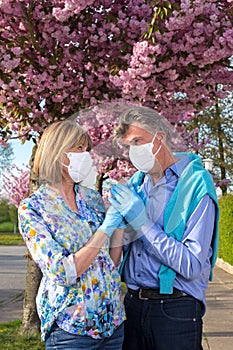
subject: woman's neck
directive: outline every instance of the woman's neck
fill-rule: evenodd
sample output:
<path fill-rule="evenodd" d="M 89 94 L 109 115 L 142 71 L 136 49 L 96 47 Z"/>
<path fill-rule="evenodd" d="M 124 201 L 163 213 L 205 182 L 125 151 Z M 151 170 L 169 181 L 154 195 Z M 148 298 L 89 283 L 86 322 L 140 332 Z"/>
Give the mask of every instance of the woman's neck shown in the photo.
<path fill-rule="evenodd" d="M 55 191 L 58 195 L 62 197 L 67 204 L 73 211 L 78 212 L 78 210 L 76 202 L 76 195 L 74 187 L 74 183 L 66 183 L 68 182 L 56 185 L 49 185 L 50 188 Z"/>

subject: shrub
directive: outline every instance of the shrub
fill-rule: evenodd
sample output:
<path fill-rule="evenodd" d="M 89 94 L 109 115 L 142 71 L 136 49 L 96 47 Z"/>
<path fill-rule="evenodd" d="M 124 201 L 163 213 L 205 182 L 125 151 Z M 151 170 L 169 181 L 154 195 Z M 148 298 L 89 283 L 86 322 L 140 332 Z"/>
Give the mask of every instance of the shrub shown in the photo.
<path fill-rule="evenodd" d="M 0 232 L 13 232 L 14 230 L 14 224 L 11 222 L 3 222 L 1 223 L 0 224 Z"/>
<path fill-rule="evenodd" d="M 222 196 L 219 200 L 220 211 L 219 232 L 219 246 L 218 257 L 223 259 L 223 260 L 231 265 L 233 265 L 233 253 L 232 255 L 233 249 L 233 194 L 229 194 Z"/>

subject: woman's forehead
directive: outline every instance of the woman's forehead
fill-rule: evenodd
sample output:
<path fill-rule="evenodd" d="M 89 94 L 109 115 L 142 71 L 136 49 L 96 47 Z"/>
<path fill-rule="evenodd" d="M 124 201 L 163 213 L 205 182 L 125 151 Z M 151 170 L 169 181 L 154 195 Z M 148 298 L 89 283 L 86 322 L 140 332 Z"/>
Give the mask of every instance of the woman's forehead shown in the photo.
<path fill-rule="evenodd" d="M 89 142 L 88 143 L 88 138 L 84 135 L 80 136 L 79 136 L 77 140 L 75 142 L 73 146 L 75 147 L 76 146 L 88 146 Z"/>

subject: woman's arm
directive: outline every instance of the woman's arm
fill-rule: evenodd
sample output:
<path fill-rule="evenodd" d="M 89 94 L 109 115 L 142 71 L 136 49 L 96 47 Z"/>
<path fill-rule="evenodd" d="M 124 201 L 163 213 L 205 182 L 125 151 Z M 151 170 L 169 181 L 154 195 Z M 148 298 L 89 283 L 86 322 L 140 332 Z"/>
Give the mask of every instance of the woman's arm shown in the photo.
<path fill-rule="evenodd" d="M 103 231 L 97 230 L 93 236 L 91 238 L 86 244 L 86 245 L 74 254 L 74 261 L 77 274 L 77 277 L 81 276 L 86 270 L 94 260 L 97 255 L 102 247 L 106 241 L 108 237 L 107 236 Z"/>
<path fill-rule="evenodd" d="M 56 283 L 62 285 L 71 285 L 91 264 L 108 238 L 107 234 L 102 231 L 96 231 L 94 235 L 88 240 L 84 246 L 75 252 L 69 252 L 69 244 L 67 244 L 67 249 L 63 246 L 52 236 L 49 228 L 41 215 L 33 207 L 31 203 L 26 203 L 19 207 L 19 230 L 31 254 L 33 259 L 38 265 L 44 275 L 46 275 Z M 63 220 L 65 227 L 61 225 L 59 233 L 61 237 L 66 234 L 66 229 L 70 223 Z M 68 233 L 66 237 L 68 241 L 71 240 L 71 244 L 75 237 Z M 81 226 L 75 226 L 78 240 L 78 234 L 77 229 L 86 229 Z"/>
<path fill-rule="evenodd" d="M 117 266 L 120 264 L 122 256 L 122 247 L 123 243 L 124 229 L 116 229 L 114 232 L 113 236 L 111 237 L 110 246 L 110 254 L 111 258 L 116 266 Z"/>
<path fill-rule="evenodd" d="M 90 240 L 87 243 L 84 247 L 74 254 L 74 261 L 77 273 L 77 277 L 81 276 L 90 265 L 93 261 L 106 241 L 107 236 L 102 230 L 97 230 Z M 113 234 L 111 238 L 110 249 L 110 254 L 111 258 L 116 266 L 118 266 L 121 260 L 122 249 L 122 245 L 124 230 L 122 229 L 116 229 Z"/>
<path fill-rule="evenodd" d="M 116 212 L 107 212 L 104 222 L 95 233 L 87 242 L 84 246 L 75 252 L 68 254 L 69 250 L 68 245 L 66 249 L 56 240 L 52 237 L 51 232 L 41 216 L 36 209 L 33 209 L 33 203 L 29 202 L 25 202 L 22 206 L 19 207 L 19 225 L 20 231 L 27 245 L 34 260 L 39 266 L 43 273 L 57 283 L 63 285 L 69 285 L 73 284 L 77 277 L 81 276 L 87 269 L 94 260 L 106 241 L 112 234 L 115 229 L 119 225 L 122 220 L 122 216 Z M 66 233 L 66 226 L 70 226 L 67 220 L 63 220 L 65 226 L 60 228 L 62 230 Z M 82 226 L 78 227 L 78 229 L 82 230 Z M 62 231 L 60 233 L 61 237 L 63 237 Z M 78 233 L 76 229 L 77 238 L 78 240 Z M 69 241 L 69 236 L 66 237 Z"/>

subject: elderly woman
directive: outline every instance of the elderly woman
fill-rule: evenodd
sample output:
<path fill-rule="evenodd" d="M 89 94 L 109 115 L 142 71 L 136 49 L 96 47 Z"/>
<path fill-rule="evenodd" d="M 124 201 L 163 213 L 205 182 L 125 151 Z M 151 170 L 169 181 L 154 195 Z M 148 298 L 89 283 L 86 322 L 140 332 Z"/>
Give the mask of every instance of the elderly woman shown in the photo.
<path fill-rule="evenodd" d="M 99 193 L 92 189 L 82 186 L 82 182 L 92 170 L 92 159 L 89 152 L 91 148 L 91 141 L 87 133 L 76 122 L 68 121 L 57 122 L 49 126 L 42 135 L 35 157 L 34 170 L 38 176 L 41 184 L 38 190 L 27 198 L 23 200 L 19 208 L 19 228 L 22 236 L 34 260 L 41 270 L 43 275 L 37 296 L 37 308 L 41 323 L 41 339 L 46 342 L 46 350 L 57 349 L 103 349 L 120 350 L 123 342 L 123 322 L 125 318 L 124 308 L 121 301 L 121 295 L 120 276 L 109 254 L 109 247 L 108 240 L 122 221 L 122 216 L 118 213 L 107 212 L 106 217 L 102 199 Z"/>

